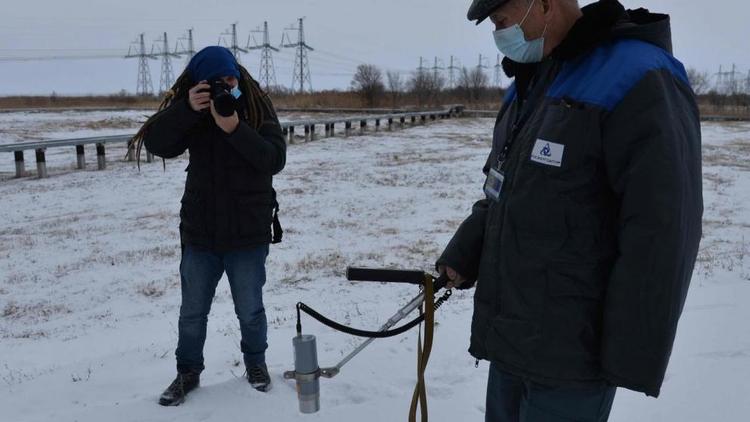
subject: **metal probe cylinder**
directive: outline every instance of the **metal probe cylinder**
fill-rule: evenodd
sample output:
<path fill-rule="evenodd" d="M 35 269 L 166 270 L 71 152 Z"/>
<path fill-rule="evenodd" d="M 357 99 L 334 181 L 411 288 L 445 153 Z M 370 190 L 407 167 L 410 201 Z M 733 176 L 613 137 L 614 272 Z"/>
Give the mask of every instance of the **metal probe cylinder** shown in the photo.
<path fill-rule="evenodd" d="M 300 413 L 316 413 L 320 408 L 320 383 L 319 385 L 320 371 L 317 355 L 316 338 L 312 335 L 299 335 L 293 338 L 293 342 L 295 366 L 295 376 L 297 387 Z"/>

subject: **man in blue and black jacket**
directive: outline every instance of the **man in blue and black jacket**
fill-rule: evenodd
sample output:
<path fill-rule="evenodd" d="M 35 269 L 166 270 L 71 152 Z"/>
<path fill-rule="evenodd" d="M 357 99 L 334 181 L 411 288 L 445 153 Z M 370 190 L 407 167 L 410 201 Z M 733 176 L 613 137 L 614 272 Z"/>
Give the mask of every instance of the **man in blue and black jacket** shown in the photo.
<path fill-rule="evenodd" d="M 436 264 L 459 288 L 477 283 L 469 353 L 490 362 L 486 417 L 488 421 L 605 421 L 608 417 L 617 386 L 657 397 L 661 388 L 698 250 L 702 218 L 701 140 L 698 110 L 683 65 L 672 56 L 669 17 L 642 9 L 627 10 L 615 0 L 602 0 L 581 9 L 575 0 L 474 0 L 467 18 L 480 22 L 489 17 L 495 27 L 494 38 L 504 56 L 503 68 L 514 80 L 495 124 L 492 150 L 485 165 L 485 198 L 476 203 Z"/>

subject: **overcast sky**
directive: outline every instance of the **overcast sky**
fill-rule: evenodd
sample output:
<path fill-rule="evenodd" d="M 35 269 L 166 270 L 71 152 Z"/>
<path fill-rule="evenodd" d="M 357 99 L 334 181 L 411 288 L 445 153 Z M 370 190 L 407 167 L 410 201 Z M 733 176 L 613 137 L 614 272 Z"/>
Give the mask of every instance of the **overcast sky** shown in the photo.
<path fill-rule="evenodd" d="M 60 94 L 109 93 L 121 90 L 136 91 L 137 59 L 112 58 L 79 60 L 7 61 L 8 57 L 124 55 L 139 33 L 145 32 L 147 48 L 166 30 L 171 49 L 188 28 L 194 28 L 196 49 L 217 43 L 220 35 L 236 21 L 241 45 L 246 45 L 251 30 L 268 20 L 272 45 L 279 45 L 284 27 L 296 24 L 296 19 L 305 16 L 306 41 L 317 50 L 310 53 L 312 80 L 314 89 L 347 88 L 357 64 L 365 62 L 401 72 L 405 77 L 418 66 L 420 56 L 424 57 L 426 66 L 433 67 L 435 55 L 440 59 L 439 66 L 447 66 L 453 54 L 457 65 L 476 66 L 480 53 L 487 57 L 491 79 L 497 55 L 488 21 L 477 27 L 464 18 L 471 0 L 227 0 L 220 2 L 185 0 L 118 0 L 7 0 L 0 15 L 0 94 L 49 94 L 54 91 Z M 652 10 L 671 14 L 675 53 L 687 66 L 716 74 L 720 64 L 730 68 L 733 62 L 746 77 L 750 68 L 750 57 L 748 53 L 750 5 L 740 0 L 713 2 L 692 0 L 623 0 L 627 8 L 647 7 Z M 274 56 L 278 84 L 291 85 L 294 50 L 286 49 Z M 258 73 L 259 54 L 252 52 L 240 57 L 253 74 Z M 151 60 L 150 67 L 154 88 L 159 89 L 160 61 Z M 185 58 L 177 58 L 173 63 L 176 75 L 184 68 Z"/>

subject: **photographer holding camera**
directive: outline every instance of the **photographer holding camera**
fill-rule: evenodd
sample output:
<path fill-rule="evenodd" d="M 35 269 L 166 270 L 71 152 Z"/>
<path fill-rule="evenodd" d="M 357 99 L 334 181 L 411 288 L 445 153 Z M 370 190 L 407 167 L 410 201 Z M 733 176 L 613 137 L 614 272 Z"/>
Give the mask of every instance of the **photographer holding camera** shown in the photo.
<path fill-rule="evenodd" d="M 180 268 L 182 299 L 178 325 L 177 376 L 159 399 L 161 405 L 178 405 L 183 402 L 187 393 L 198 386 L 200 373 L 204 369 L 203 348 L 206 339 L 207 319 L 218 281 L 226 271 L 241 331 L 241 346 L 249 384 L 258 391 L 268 391 L 271 382 L 265 362 L 267 343 L 267 323 L 262 297 L 262 288 L 265 282 L 265 261 L 269 251 L 269 244 L 281 241 L 281 228 L 278 222 L 278 206 L 271 180 L 285 165 L 286 145 L 278 119 L 268 96 L 226 47 L 212 46 L 198 52 L 166 96 L 157 113 L 146 122 L 133 140 L 139 151 L 143 144 L 150 152 L 163 158 L 174 158 L 189 150 L 189 161 L 180 217 L 180 235 L 183 248 Z"/>

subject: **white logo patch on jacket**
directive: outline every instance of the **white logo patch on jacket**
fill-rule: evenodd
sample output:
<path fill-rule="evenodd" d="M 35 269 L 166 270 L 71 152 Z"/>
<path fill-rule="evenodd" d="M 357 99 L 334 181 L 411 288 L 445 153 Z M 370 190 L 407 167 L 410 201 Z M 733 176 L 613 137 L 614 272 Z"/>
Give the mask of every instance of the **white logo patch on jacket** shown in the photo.
<path fill-rule="evenodd" d="M 542 164 L 559 167 L 561 166 L 565 145 L 554 143 L 538 138 L 532 150 L 531 156 L 531 160 Z"/>

